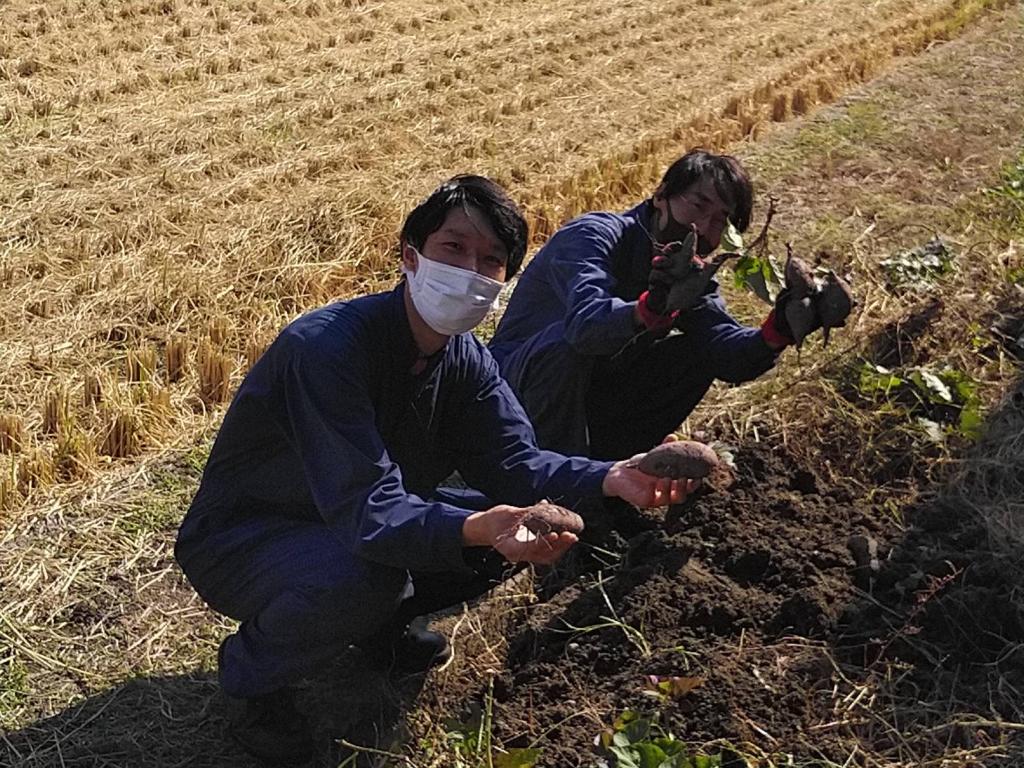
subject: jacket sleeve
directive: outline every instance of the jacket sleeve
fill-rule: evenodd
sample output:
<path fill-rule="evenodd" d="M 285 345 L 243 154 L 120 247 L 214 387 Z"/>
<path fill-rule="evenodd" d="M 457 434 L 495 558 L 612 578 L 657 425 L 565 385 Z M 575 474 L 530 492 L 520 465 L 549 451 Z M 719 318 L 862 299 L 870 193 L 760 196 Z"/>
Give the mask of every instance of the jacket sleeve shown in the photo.
<path fill-rule="evenodd" d="M 405 491 L 399 467 L 390 460 L 375 423 L 375 410 L 370 394 L 368 354 L 350 337 L 337 349 L 326 351 L 307 341 L 295 340 L 284 349 L 270 402 L 272 415 L 299 456 L 316 507 L 327 524 L 346 541 L 352 542 L 357 554 L 377 563 L 409 570 L 471 572 L 463 560 L 462 525 L 469 512 L 446 504 L 426 501 Z"/>
<path fill-rule="evenodd" d="M 486 349 L 481 346 L 473 374 L 464 379 L 460 402 L 462 416 L 455 423 L 452 444 L 458 446 L 458 463 L 460 472 L 469 485 L 482 491 L 495 502 L 524 506 L 546 499 L 569 506 L 587 498 L 601 498 L 604 479 L 613 463 L 593 461 L 583 457 L 571 457 L 538 448 L 533 428 L 525 412 L 499 371 L 497 364 Z"/>
<path fill-rule="evenodd" d="M 554 288 L 564 300 L 566 339 L 579 353 L 590 355 L 610 355 L 622 348 L 637 332 L 633 318 L 635 302 L 624 301 L 613 294 L 615 280 L 609 271 L 611 254 L 621 235 L 621 226 L 608 214 L 592 213 L 571 222 L 556 233 L 544 247 L 549 259 L 550 279 Z"/>
<path fill-rule="evenodd" d="M 695 346 L 705 352 L 705 359 L 714 377 L 725 382 L 737 384 L 755 379 L 773 367 L 779 354 L 767 345 L 759 328 L 743 326 L 729 314 L 717 289 L 717 283 L 713 282 L 711 287 L 698 304 L 685 313 L 679 326 L 682 332 L 696 335 Z"/>

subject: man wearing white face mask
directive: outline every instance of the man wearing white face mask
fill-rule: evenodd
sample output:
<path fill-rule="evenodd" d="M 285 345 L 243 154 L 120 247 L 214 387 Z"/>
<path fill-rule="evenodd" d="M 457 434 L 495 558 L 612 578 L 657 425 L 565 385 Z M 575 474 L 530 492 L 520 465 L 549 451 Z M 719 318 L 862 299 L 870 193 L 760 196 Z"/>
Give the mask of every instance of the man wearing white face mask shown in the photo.
<path fill-rule="evenodd" d="M 408 628 L 410 620 L 480 595 L 498 582 L 507 562 L 552 563 L 575 543 L 575 535 L 517 536 L 519 509 L 546 497 L 566 504 L 589 497 L 614 496 L 643 507 L 682 501 L 689 488 L 678 481 L 657 480 L 621 463 L 597 462 L 540 450 L 526 416 L 485 347 L 468 332 L 484 318 L 502 285 L 521 266 L 527 242 L 526 221 L 502 189 L 483 177 L 463 176 L 446 182 L 408 216 L 400 236 L 403 281 L 392 291 L 337 303 L 312 312 L 290 324 L 248 374 L 231 404 L 211 453 L 200 488 L 179 533 L 175 555 L 192 584 L 210 606 L 242 623 L 219 647 L 219 678 L 223 691 L 236 707 L 231 733 L 250 752 L 270 760 L 306 759 L 313 751 L 309 727 L 294 707 L 290 687 L 353 643 L 381 662 L 421 671 L 446 655 L 446 641 L 435 633 Z M 455 470 L 499 505 L 477 511 L 439 500 L 437 486 Z"/>

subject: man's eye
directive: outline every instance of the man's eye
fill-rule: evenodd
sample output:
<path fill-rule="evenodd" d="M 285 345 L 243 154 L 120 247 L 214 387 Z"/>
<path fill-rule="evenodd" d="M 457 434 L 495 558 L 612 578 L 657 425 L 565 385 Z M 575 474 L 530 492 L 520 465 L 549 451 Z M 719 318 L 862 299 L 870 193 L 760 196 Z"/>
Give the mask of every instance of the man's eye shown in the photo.
<path fill-rule="evenodd" d="M 462 246 L 461 247 L 461 243 L 460 243 L 454 241 L 450 241 L 444 244 L 448 247 L 453 250 L 460 250 Z"/>

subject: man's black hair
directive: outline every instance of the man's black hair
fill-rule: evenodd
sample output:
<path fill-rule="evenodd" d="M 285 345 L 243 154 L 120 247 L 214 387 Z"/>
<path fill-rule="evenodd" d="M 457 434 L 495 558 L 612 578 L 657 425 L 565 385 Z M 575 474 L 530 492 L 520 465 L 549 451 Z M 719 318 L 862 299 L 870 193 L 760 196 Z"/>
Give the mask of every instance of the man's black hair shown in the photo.
<path fill-rule="evenodd" d="M 519 208 L 502 187 L 485 177 L 474 175 L 458 175 L 443 183 L 409 214 L 402 228 L 401 239 L 418 249 L 422 248 L 427 237 L 440 228 L 451 210 L 471 206 L 482 213 L 508 252 L 505 274 L 506 280 L 514 276 L 521 266 L 526 252 L 528 236 L 528 226 Z"/>
<path fill-rule="evenodd" d="M 685 191 L 705 177 L 710 177 L 720 198 L 730 208 L 729 219 L 738 231 L 743 232 L 749 227 L 753 201 L 753 188 L 748 175 L 735 157 L 728 155 L 719 155 L 695 148 L 673 163 L 664 174 L 658 191 L 660 197 L 668 198 Z"/>

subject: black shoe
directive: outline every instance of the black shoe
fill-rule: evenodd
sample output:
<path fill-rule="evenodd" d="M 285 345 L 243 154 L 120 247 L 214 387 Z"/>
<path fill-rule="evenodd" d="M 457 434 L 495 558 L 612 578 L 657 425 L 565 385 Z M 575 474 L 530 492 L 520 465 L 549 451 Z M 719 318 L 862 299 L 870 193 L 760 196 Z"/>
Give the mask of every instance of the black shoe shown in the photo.
<path fill-rule="evenodd" d="M 399 630 L 391 629 L 359 644 L 367 660 L 373 668 L 402 675 L 423 674 L 433 667 L 442 665 L 450 659 L 452 654 L 451 647 L 447 639 L 443 634 L 426 629 L 425 625 L 415 622 L 410 627 Z"/>
<path fill-rule="evenodd" d="M 313 757 L 313 736 L 308 722 L 298 711 L 295 705 L 295 695 L 292 689 L 285 688 L 261 696 L 249 698 L 238 698 L 224 695 L 228 711 L 228 732 L 234 741 L 248 753 L 264 761 L 281 764 L 299 764 L 308 762 Z M 218 664 L 222 670 L 225 639 L 218 650 Z"/>
<path fill-rule="evenodd" d="M 262 760 L 273 763 L 299 764 L 308 762 L 313 756 L 313 741 L 312 732 L 307 721 L 295 708 L 294 693 L 290 688 L 252 698 L 236 698 L 225 696 L 229 706 L 228 731 L 233 740 L 248 753 Z"/>

